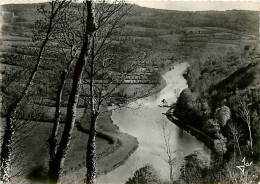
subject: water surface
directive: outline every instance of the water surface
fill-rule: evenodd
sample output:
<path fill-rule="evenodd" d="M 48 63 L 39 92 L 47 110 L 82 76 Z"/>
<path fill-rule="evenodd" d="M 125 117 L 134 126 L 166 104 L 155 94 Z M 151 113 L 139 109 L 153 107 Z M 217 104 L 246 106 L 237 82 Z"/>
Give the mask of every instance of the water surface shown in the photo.
<path fill-rule="evenodd" d="M 125 132 L 137 138 L 139 143 L 139 147 L 129 158 L 125 163 L 114 170 L 98 178 L 98 182 L 102 184 L 120 184 L 125 182 L 128 178 L 133 176 L 134 171 L 146 164 L 152 164 L 158 171 L 161 177 L 169 181 L 169 168 L 166 162 L 161 157 L 165 155 L 163 133 L 161 126 L 162 120 L 167 122 L 168 129 L 172 129 L 171 138 L 171 142 L 172 150 L 181 150 L 184 156 L 190 154 L 196 149 L 202 149 L 206 155 L 208 151 L 204 144 L 188 133 L 184 132 L 166 118 L 162 113 L 166 112 L 169 108 L 163 107 L 164 108 L 157 106 L 162 104 L 163 98 L 169 104 L 176 102 L 179 92 L 187 87 L 186 81 L 182 75 L 187 68 L 187 63 L 176 64 L 172 71 L 169 71 L 162 76 L 166 82 L 166 86 L 159 94 L 153 95 L 145 99 L 141 99 L 130 105 L 135 107 L 137 102 L 143 106 L 137 110 L 131 110 L 131 108 L 125 108 L 118 111 L 113 111 L 111 118 L 119 127 L 121 131 Z M 179 176 L 180 162 L 175 168 L 175 178 Z"/>

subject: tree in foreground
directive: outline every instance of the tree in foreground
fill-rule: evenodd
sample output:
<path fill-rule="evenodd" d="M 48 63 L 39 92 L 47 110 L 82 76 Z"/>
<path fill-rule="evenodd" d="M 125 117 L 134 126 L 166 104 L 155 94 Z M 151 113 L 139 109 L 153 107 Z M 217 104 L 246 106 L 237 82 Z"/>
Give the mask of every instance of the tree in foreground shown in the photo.
<path fill-rule="evenodd" d="M 66 115 L 65 126 L 59 141 L 57 141 L 57 136 L 59 121 L 62 91 L 67 73 L 63 71 L 61 75 L 60 84 L 57 90 L 56 101 L 56 107 L 55 120 L 51 135 L 49 139 L 50 154 L 49 171 L 49 179 L 55 183 L 60 181 L 62 174 L 64 163 L 71 140 L 76 119 L 77 107 L 80 96 L 84 96 L 84 100 L 87 105 L 86 113 L 88 114 L 86 122 L 89 122 L 89 138 L 87 146 L 86 167 L 87 167 L 86 180 L 87 183 L 94 183 L 96 176 L 96 148 L 95 141 L 97 129 L 96 125 L 96 121 L 99 115 L 107 110 L 104 107 L 108 101 L 113 98 L 114 93 L 117 93 L 120 85 L 124 83 L 126 78 L 144 61 L 144 55 L 137 54 L 138 52 L 133 55 L 124 44 L 123 40 L 117 38 L 116 31 L 121 30 L 120 20 L 130 11 L 131 7 L 120 1 L 116 1 L 112 3 L 108 3 L 104 1 L 94 3 L 93 1 L 85 1 L 81 3 L 73 3 L 70 7 L 65 10 L 66 18 L 59 23 L 59 29 L 66 28 L 66 32 L 60 31 L 56 32 L 57 42 L 66 42 L 63 40 L 72 40 L 69 44 L 66 43 L 68 47 L 67 53 L 72 53 L 72 49 L 77 48 L 76 55 L 70 58 L 67 62 L 67 70 L 74 66 L 72 83 L 69 92 L 69 96 Z M 144 95 L 140 92 L 139 96 L 135 95 L 130 95 L 127 101 L 133 100 Z M 83 89 L 83 94 L 80 93 Z"/>
<path fill-rule="evenodd" d="M 163 140 L 162 150 L 163 150 L 161 154 L 155 153 L 154 154 L 159 157 L 168 164 L 169 168 L 169 177 L 172 184 L 174 181 L 174 167 L 175 167 L 179 164 L 180 164 L 183 158 L 182 154 L 183 154 L 180 150 L 176 150 L 174 147 L 172 140 L 173 131 L 174 131 L 169 125 L 167 121 L 165 119 L 161 119 L 163 120 L 159 122 L 159 126 L 162 132 L 162 136 Z"/>
<path fill-rule="evenodd" d="M 140 98 L 148 96 L 151 92 L 152 87 L 148 89 L 142 89 L 137 92 L 125 92 L 125 86 L 127 86 L 126 79 L 128 78 L 132 78 L 135 74 L 136 69 L 144 64 L 147 57 L 145 52 L 142 51 L 138 48 L 131 48 L 127 43 L 127 39 L 119 37 L 118 33 L 124 31 L 122 22 L 123 18 L 131 11 L 132 7 L 123 1 L 116 1 L 108 3 L 107 1 L 102 1 L 95 4 L 95 16 L 97 29 L 94 34 L 91 41 L 90 56 L 86 61 L 87 63 L 84 69 L 85 74 L 83 77 L 83 85 L 86 93 L 85 100 L 87 104 L 87 108 L 85 112 L 86 121 L 89 127 L 89 136 L 87 144 L 86 163 L 87 172 L 86 173 L 86 183 L 95 183 L 96 175 L 96 147 L 97 119 L 101 114 L 107 112 L 107 105 L 112 102 L 117 104 L 117 108 L 125 107 L 128 104 Z"/>
<path fill-rule="evenodd" d="M 1 163 L 0 180 L 4 182 L 9 182 L 11 175 L 11 162 L 13 150 L 13 141 L 15 133 L 16 126 L 19 120 L 18 117 L 21 109 L 21 105 L 25 102 L 28 96 L 30 90 L 36 77 L 37 72 L 42 61 L 42 57 L 44 50 L 50 39 L 52 35 L 52 32 L 55 28 L 56 23 L 58 22 L 60 17 L 62 17 L 62 10 L 66 7 L 68 3 L 64 0 L 65 1 L 53 1 L 49 4 L 51 4 L 51 11 L 48 23 L 46 25 L 46 29 L 42 33 L 42 37 L 39 42 L 39 46 L 36 52 L 35 57 L 35 62 L 34 66 L 29 73 L 27 78 L 24 83 L 19 89 L 19 93 L 15 96 L 13 96 L 12 100 L 8 100 L 8 103 L 6 103 L 4 98 L 4 105 L 6 109 L 4 133 L 2 139 L 3 139 L 1 147 L 1 156 L 0 161 Z"/>
<path fill-rule="evenodd" d="M 50 135 L 48 139 L 49 153 L 49 171 L 48 175 L 51 180 L 55 182 L 59 180 L 60 176 L 55 176 L 59 170 L 58 169 L 54 169 L 55 162 L 57 162 L 60 158 L 56 156 L 57 151 L 60 141 L 58 136 L 60 123 L 61 119 L 61 108 L 64 103 L 69 108 L 69 101 L 73 98 L 71 93 L 68 101 L 65 96 L 66 92 L 70 91 L 70 94 L 75 87 L 80 85 L 76 85 L 75 79 L 73 80 L 74 86 L 73 88 L 70 88 L 71 82 L 71 75 L 73 75 L 72 69 L 77 66 L 79 68 L 76 63 L 82 62 L 79 57 L 80 53 L 82 53 L 82 43 L 80 43 L 78 38 L 80 38 L 79 31 L 77 25 L 78 17 L 75 13 L 75 9 L 76 5 L 72 2 L 68 0 L 68 6 L 63 11 L 63 18 L 62 16 L 57 24 L 58 28 L 54 31 L 49 50 L 48 54 L 54 61 L 51 66 L 52 66 L 52 71 L 57 80 L 54 80 L 54 91 L 53 96 L 48 98 L 55 98 L 55 108 L 53 124 L 52 130 Z M 40 27 L 45 28 L 41 24 L 45 25 L 49 16 L 48 12 L 48 7 L 42 6 L 41 5 L 40 9 L 43 16 L 46 20 L 40 20 Z M 76 74 L 76 72 L 80 72 L 74 68 L 74 79 Z M 73 129 L 66 129 L 67 132 Z M 77 96 L 78 92 L 73 94 Z M 54 79 L 51 77 L 50 82 Z M 80 80 L 81 76 L 77 78 Z"/>
<path fill-rule="evenodd" d="M 91 49 L 93 35 L 97 28 L 95 22 L 93 11 L 93 1 L 84 1 L 83 3 L 74 5 L 78 8 L 79 22 L 83 24 L 80 25 L 80 33 L 79 50 L 77 58 L 75 62 L 75 65 L 73 73 L 72 85 L 69 96 L 66 115 L 65 126 L 60 140 L 57 147 L 57 151 L 55 152 L 55 156 L 50 160 L 49 171 L 49 179 L 55 183 L 60 181 L 64 165 L 65 160 L 72 136 L 76 118 L 77 108 L 80 92 L 82 85 L 82 77 L 85 65 L 88 58 L 90 54 L 90 47 Z"/>
<path fill-rule="evenodd" d="M 13 136 L 17 110 L 21 102 L 24 101 L 35 79 L 36 74 L 42 62 L 43 54 L 49 54 L 55 62 L 51 64 L 54 72 L 61 73 L 57 81 L 59 84 L 56 90 L 56 106 L 54 124 L 52 131 L 48 140 L 50 157 L 48 177 L 50 182 L 56 183 L 60 181 L 62 175 L 64 163 L 71 140 L 76 119 L 77 107 L 82 88 L 87 94 L 85 99 L 88 106 L 86 112 L 90 115 L 87 121 L 90 123 L 90 131 L 87 147 L 87 164 L 86 183 L 94 183 L 96 175 L 96 151 L 95 140 L 97 128 L 96 125 L 97 116 L 106 111 L 107 102 L 116 101 L 119 107 L 123 107 L 126 103 L 148 95 L 149 91 L 146 90 L 142 93 L 127 94 L 127 101 L 124 96 L 116 95 L 125 89 L 119 87 L 125 83 L 125 79 L 132 75 L 136 68 L 142 64 L 146 55 L 140 52 L 135 47 L 131 50 L 125 44 L 124 39 L 119 38 L 115 35 L 121 28 L 120 20 L 131 10 L 131 6 L 125 4 L 124 2 L 118 1 L 111 3 L 104 1 L 99 2 L 94 5 L 93 1 L 85 1 L 81 3 L 73 3 L 70 1 L 57 1 L 50 2 L 50 9 L 45 9 L 43 4 L 39 10 L 43 18 L 37 22 L 38 27 L 36 40 L 38 44 L 36 63 L 22 92 L 14 103 L 9 106 L 7 117 L 6 130 L 3 139 L 1 155 L 1 178 L 4 182 L 9 180 L 10 164 Z M 60 117 L 61 111 L 60 110 L 64 87 L 66 82 L 68 82 L 69 97 L 67 101 L 67 109 L 65 122 L 65 126 L 60 139 L 57 137 L 59 129 Z M 72 72 L 72 83 L 69 77 L 69 72 Z"/>
<path fill-rule="evenodd" d="M 241 99 L 243 100 L 238 100 L 238 107 L 234 110 L 236 110 L 237 116 L 238 116 L 247 124 L 249 136 L 249 143 L 248 145 L 251 152 L 253 155 L 253 143 L 252 130 L 251 126 L 252 126 L 251 118 L 251 114 L 249 106 L 246 102 L 245 99 Z"/>

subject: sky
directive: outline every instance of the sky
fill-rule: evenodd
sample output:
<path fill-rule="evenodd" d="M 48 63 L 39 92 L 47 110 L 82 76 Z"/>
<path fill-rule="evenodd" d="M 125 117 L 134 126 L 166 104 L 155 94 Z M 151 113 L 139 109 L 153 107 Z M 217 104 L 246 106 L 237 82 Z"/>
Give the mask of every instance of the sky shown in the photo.
<path fill-rule="evenodd" d="M 194 1 L 171 1 L 167 0 L 165 1 L 138 1 L 136 4 L 143 6 L 161 9 L 179 10 L 184 11 L 197 11 L 216 10 L 220 11 L 236 9 L 260 11 L 260 3 L 256 1 L 247 2 L 245 1 Z"/>
<path fill-rule="evenodd" d="M 217 1 L 213 0 L 209 1 L 193 1 L 195 0 L 190 1 L 166 0 L 126 0 L 133 3 L 134 3 L 138 5 L 152 8 L 163 9 L 175 10 L 186 11 L 198 11 L 215 10 L 220 11 L 236 9 L 241 10 L 250 10 L 259 11 L 260 9 L 260 4 L 258 0 L 253 0 L 249 1 L 243 0 L 236 0 L 226 1 L 228 0 Z M 41 2 L 45 2 L 49 0 L 0 0 L 0 5 L 3 4 L 32 3 Z"/>

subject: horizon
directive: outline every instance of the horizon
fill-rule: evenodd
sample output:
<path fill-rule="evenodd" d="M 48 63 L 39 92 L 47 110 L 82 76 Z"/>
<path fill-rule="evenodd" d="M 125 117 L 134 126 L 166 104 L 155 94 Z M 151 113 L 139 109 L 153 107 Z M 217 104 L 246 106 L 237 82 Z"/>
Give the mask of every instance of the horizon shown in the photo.
<path fill-rule="evenodd" d="M 173 1 L 165 0 L 149 1 L 141 0 L 143 1 L 133 0 L 126 0 L 126 2 L 135 4 L 139 6 L 144 7 L 156 9 L 170 10 L 185 11 L 217 11 L 238 10 L 260 11 L 260 3 L 257 1 Z M 0 5 L 15 4 L 26 4 L 43 3 L 48 2 L 48 0 L 1 0 Z"/>

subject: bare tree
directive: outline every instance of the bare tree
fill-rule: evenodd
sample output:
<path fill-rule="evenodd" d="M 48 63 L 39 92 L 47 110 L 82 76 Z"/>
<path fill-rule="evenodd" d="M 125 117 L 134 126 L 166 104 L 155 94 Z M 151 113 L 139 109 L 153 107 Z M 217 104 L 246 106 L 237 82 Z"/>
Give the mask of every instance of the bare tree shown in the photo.
<path fill-rule="evenodd" d="M 170 173 L 169 178 L 170 176 L 170 180 L 173 184 L 174 180 L 174 166 L 181 162 L 183 155 L 182 157 L 182 152 L 183 151 L 174 149 L 172 143 L 172 138 L 173 130 L 172 128 L 168 126 L 168 124 L 166 120 L 162 119 L 163 120 L 159 122 L 159 125 L 162 131 L 162 136 L 164 143 L 164 145 L 162 145 L 163 153 L 165 154 L 155 153 L 154 154 L 160 157 L 168 164 Z"/>
<path fill-rule="evenodd" d="M 74 21 L 76 18 L 73 12 L 73 5 L 69 5 L 64 13 L 63 18 L 58 24 L 59 28 L 54 34 L 53 47 L 57 54 L 55 59 L 57 59 L 61 66 L 57 69 L 55 69 L 59 74 L 58 88 L 56 90 L 56 98 L 55 109 L 54 122 L 51 134 L 48 140 L 49 148 L 49 155 L 50 157 L 49 166 L 51 166 L 54 160 L 57 149 L 58 143 L 58 136 L 59 126 L 61 118 L 61 109 L 62 101 L 64 94 L 63 94 L 66 83 L 68 76 L 73 64 L 77 58 L 76 58 L 79 53 L 78 49 L 77 36 L 74 24 L 69 24 Z"/>
<path fill-rule="evenodd" d="M 235 150 L 236 150 L 235 148 L 236 146 L 239 152 L 239 156 L 243 156 L 242 155 L 240 147 L 239 141 L 242 135 L 241 131 L 237 124 L 236 124 L 232 122 L 228 124 L 229 129 L 231 134 L 232 134 L 233 138 L 234 150 L 234 157 L 235 155 Z"/>
<path fill-rule="evenodd" d="M 77 107 L 81 89 L 89 91 L 87 101 L 90 111 L 90 131 L 87 149 L 87 182 L 92 182 L 96 176 L 95 165 L 95 148 L 96 126 L 96 119 L 100 113 L 100 108 L 102 104 L 106 99 L 110 99 L 112 95 L 120 85 L 124 83 L 125 78 L 139 66 L 141 57 L 132 57 L 129 55 L 123 59 L 133 60 L 133 62 L 127 64 L 119 74 L 110 69 L 118 64 L 119 60 L 113 50 L 123 45 L 111 46 L 114 39 L 107 39 L 113 37 L 116 29 L 120 28 L 119 21 L 129 12 L 130 8 L 120 1 L 112 3 L 108 3 L 104 1 L 97 3 L 95 8 L 93 1 L 86 1 L 82 3 L 68 3 L 68 6 L 63 11 L 63 16 L 57 24 L 57 28 L 54 32 L 54 36 L 53 47 L 59 52 L 64 54 L 64 57 L 57 58 L 57 60 L 61 59 L 65 60 L 66 66 L 62 71 L 60 76 L 60 80 L 56 94 L 56 106 L 54 124 L 50 138 L 48 139 L 49 145 L 49 153 L 50 157 L 48 178 L 54 183 L 59 182 L 62 174 L 64 162 L 67 154 L 72 136 L 77 112 Z M 69 96 L 66 115 L 65 126 L 59 142 L 57 137 L 59 126 L 61 110 L 60 110 L 64 86 L 71 66 L 74 66 L 72 85 Z M 41 10 L 47 21 L 49 12 L 43 8 Z M 97 86 L 95 80 L 101 76 L 101 81 Z M 84 77 L 84 85 L 82 85 L 82 77 Z M 96 10 L 95 15 L 93 12 L 94 8 Z M 84 76 L 83 72 L 87 73 Z"/>
<path fill-rule="evenodd" d="M 48 23 L 47 23 L 45 31 L 42 34 L 43 38 L 40 42 L 40 46 L 35 60 L 35 64 L 29 75 L 29 76 L 20 94 L 12 100 L 13 102 L 8 106 L 6 116 L 6 124 L 4 132 L 2 145 L 1 148 L 1 173 L 0 180 L 7 183 L 10 179 L 12 151 L 12 145 L 15 132 L 15 127 L 18 120 L 17 117 L 20 106 L 26 98 L 35 78 L 37 72 L 42 60 L 42 55 L 47 44 L 51 36 L 52 31 L 55 27 L 55 25 L 59 20 L 62 15 L 62 10 L 67 4 L 65 0 L 61 1 L 61 2 L 57 1 L 53 1 L 49 4 L 51 4 L 51 11 Z"/>
<path fill-rule="evenodd" d="M 51 53 L 50 49 L 56 52 L 63 52 L 64 57 L 57 57 L 57 60 L 64 59 L 67 66 L 61 72 L 59 84 L 56 94 L 56 106 L 54 124 L 51 135 L 49 139 L 49 153 L 50 157 L 48 178 L 55 183 L 60 181 L 65 160 L 72 136 L 76 118 L 77 107 L 81 89 L 84 88 L 89 91 L 87 100 L 90 111 L 90 130 L 89 139 L 87 147 L 87 183 L 93 183 L 96 176 L 95 164 L 96 160 L 95 140 L 96 134 L 96 120 L 101 111 L 101 105 L 113 96 L 116 92 L 120 85 L 124 83 L 126 78 L 137 68 L 145 56 L 136 57 L 130 54 L 124 55 L 119 59 L 116 54 L 115 49 L 119 50 L 123 44 L 113 44 L 115 30 L 121 27 L 118 22 L 129 12 L 130 8 L 122 2 L 118 1 L 110 4 L 103 1 L 96 5 L 96 14 L 93 13 L 94 7 L 93 1 L 85 1 L 79 4 L 77 3 L 72 4 L 71 1 L 57 1 L 50 2 L 50 11 L 41 6 L 39 10 L 43 15 L 43 21 L 38 21 L 39 28 L 37 36 L 33 38 L 40 43 L 35 66 L 30 74 L 29 79 L 22 94 L 10 108 L 7 114 L 7 124 L 3 142 L 1 155 L 3 158 L 8 155 L 8 159 L 1 159 L 1 170 L 3 173 L 4 181 L 8 181 L 10 177 L 4 174 L 9 172 L 10 165 L 12 136 L 14 132 L 13 128 L 16 117 L 17 108 L 27 95 L 30 87 L 34 81 L 37 71 L 40 66 L 44 53 Z M 60 112 L 63 91 L 68 72 L 74 65 L 72 84 L 70 89 L 66 115 L 65 126 L 59 142 L 57 136 L 59 126 L 61 111 Z M 120 63 L 121 67 L 120 72 L 111 69 L 123 58 L 129 62 Z M 67 17 L 72 15 L 76 17 L 75 21 L 80 25 L 76 31 L 74 25 Z M 136 94 L 129 97 L 129 101 L 145 96 Z M 82 85 L 83 72 L 86 73 L 84 81 L 87 88 Z M 95 82 L 101 76 L 101 80 L 97 86 Z M 47 46 L 51 39 L 51 46 Z M 54 45 L 58 43 L 61 47 Z M 78 44 L 75 39 L 79 39 Z M 121 50 L 122 54 L 126 50 Z M 71 3 L 73 11 L 71 11 Z M 95 17 L 98 17 L 97 22 Z M 120 102 L 119 106 L 123 105 Z"/>
<path fill-rule="evenodd" d="M 249 140 L 249 145 L 252 155 L 253 153 L 253 141 L 251 127 L 251 115 L 250 108 L 249 110 L 248 104 L 246 104 L 245 100 L 238 100 L 238 104 L 239 102 L 237 109 L 236 107 L 236 112 L 238 116 L 242 118 L 244 122 L 246 122 L 248 128 L 249 136 L 250 142 Z"/>
<path fill-rule="evenodd" d="M 70 143 L 72 136 L 75 123 L 77 108 L 81 87 L 83 71 L 87 60 L 89 56 L 92 42 L 93 35 L 96 30 L 96 26 L 93 11 L 93 1 L 85 1 L 81 4 L 76 5 L 79 10 L 79 19 L 82 24 L 80 41 L 80 50 L 79 55 L 77 58 L 73 74 L 72 88 L 71 89 L 68 102 L 66 117 L 64 130 L 63 131 L 62 136 L 57 147 L 57 150 L 53 159 L 50 163 L 49 170 L 49 176 L 50 180 L 56 183 L 60 181 L 63 169 L 64 163 Z"/>
<path fill-rule="evenodd" d="M 132 6 L 125 4 L 124 1 L 115 1 L 111 4 L 104 0 L 96 4 L 96 21 L 97 29 L 92 38 L 91 43 L 90 56 L 87 60 L 87 64 L 85 67 L 85 74 L 83 82 L 84 84 L 84 88 L 88 90 L 88 94 L 86 96 L 86 101 L 88 106 L 89 120 L 89 137 L 87 145 L 86 162 L 87 173 L 86 174 L 86 183 L 95 183 L 96 173 L 96 146 L 95 141 L 97 130 L 96 122 L 99 115 L 108 111 L 104 108 L 107 102 L 114 99 L 119 107 L 125 106 L 132 101 L 150 94 L 150 91 L 140 91 L 140 93 L 128 94 L 123 95 L 119 100 L 117 94 L 124 88 L 120 88 L 125 82 L 126 78 L 132 75 L 138 67 L 142 65 L 146 58 L 146 54 L 134 48 L 130 51 L 124 46 L 125 42 L 117 38 L 116 34 L 118 30 L 122 30 L 122 25 L 120 22 L 126 14 L 127 15 L 131 10 Z"/>

